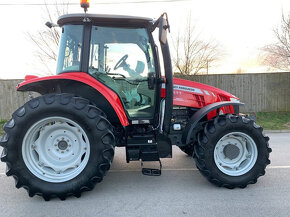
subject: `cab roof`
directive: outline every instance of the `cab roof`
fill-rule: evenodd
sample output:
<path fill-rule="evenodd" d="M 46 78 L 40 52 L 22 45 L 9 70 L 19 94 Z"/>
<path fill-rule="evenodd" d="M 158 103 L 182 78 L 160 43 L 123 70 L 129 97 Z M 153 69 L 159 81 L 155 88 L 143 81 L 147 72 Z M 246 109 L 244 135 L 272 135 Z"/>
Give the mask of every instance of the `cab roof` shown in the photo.
<path fill-rule="evenodd" d="M 153 23 L 153 19 L 145 17 L 130 16 L 120 15 L 100 14 L 88 14 L 81 13 L 77 14 L 68 14 L 60 16 L 57 22 L 59 26 L 62 26 L 67 23 L 83 22 L 102 23 L 106 24 L 107 23 L 119 24 L 132 25 L 146 25 L 151 24 Z"/>

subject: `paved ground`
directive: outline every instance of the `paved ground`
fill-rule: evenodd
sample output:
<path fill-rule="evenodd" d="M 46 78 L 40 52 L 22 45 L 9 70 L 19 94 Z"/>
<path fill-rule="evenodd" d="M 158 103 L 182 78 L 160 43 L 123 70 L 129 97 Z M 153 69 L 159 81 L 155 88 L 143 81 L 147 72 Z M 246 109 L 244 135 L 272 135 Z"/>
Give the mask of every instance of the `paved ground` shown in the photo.
<path fill-rule="evenodd" d="M 29 198 L 25 190 L 19 190 L 14 187 L 14 182 L 12 178 L 8 178 L 4 175 L 5 165 L 0 162 L 0 216 L 27 216 L 31 217 L 50 216 L 122 216 L 172 216 L 176 217 L 183 216 L 220 216 L 224 217 L 231 216 L 268 216 L 290 216 L 290 133 L 270 133 L 270 144 L 273 150 L 271 157 L 272 164 L 267 168 L 266 175 L 260 178 L 257 184 L 249 186 L 245 189 L 238 189 L 230 190 L 213 186 L 204 179 L 193 165 L 193 160 L 185 155 L 176 148 L 174 150 L 174 159 L 162 160 L 164 167 L 162 177 L 153 177 L 143 176 L 140 171 L 140 166 L 138 162 L 125 164 L 124 150 L 120 148 L 116 150 L 116 155 L 112 169 L 102 183 L 96 186 L 94 190 L 86 193 L 79 199 L 71 197 L 64 201 L 56 199 L 46 203 L 41 197 Z"/>

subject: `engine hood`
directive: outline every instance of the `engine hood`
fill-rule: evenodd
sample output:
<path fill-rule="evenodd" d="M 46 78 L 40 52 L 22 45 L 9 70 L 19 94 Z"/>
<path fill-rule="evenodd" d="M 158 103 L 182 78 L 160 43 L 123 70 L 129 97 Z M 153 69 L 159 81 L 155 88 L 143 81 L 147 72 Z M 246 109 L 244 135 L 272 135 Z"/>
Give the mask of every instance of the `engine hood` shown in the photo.
<path fill-rule="evenodd" d="M 239 100 L 238 98 L 231 94 L 227 92 L 217 88 L 204 84 L 192 81 L 177 78 L 173 78 L 173 102 L 174 106 L 182 106 L 200 108 L 212 103 L 223 101 L 228 101 Z"/>

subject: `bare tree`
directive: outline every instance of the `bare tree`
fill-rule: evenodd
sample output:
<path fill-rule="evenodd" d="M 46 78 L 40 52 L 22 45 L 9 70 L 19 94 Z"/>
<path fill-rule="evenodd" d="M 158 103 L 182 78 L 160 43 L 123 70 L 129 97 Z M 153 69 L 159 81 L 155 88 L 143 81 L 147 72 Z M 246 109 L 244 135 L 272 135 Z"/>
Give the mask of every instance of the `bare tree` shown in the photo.
<path fill-rule="evenodd" d="M 217 61 L 218 61 L 221 55 L 219 47 L 217 43 L 210 41 L 206 41 L 199 39 L 199 35 L 195 34 L 195 27 L 192 23 L 190 14 L 187 18 L 187 22 L 184 33 L 181 37 L 180 31 L 175 40 L 173 38 L 173 43 L 176 54 L 173 58 L 173 62 L 175 67 L 179 72 L 179 73 L 187 75 L 192 74 L 197 74 L 203 72 L 207 72 L 208 74 L 208 69 Z"/>
<path fill-rule="evenodd" d="M 35 55 L 48 70 L 49 72 L 50 70 L 48 66 L 50 61 L 56 62 L 57 58 L 59 42 L 61 33 L 60 34 L 61 29 L 59 28 L 49 28 L 45 26 L 42 30 L 39 30 L 35 33 L 28 32 L 27 35 L 29 39 L 35 46 Z M 44 5 L 44 9 L 45 14 L 44 19 L 44 23 L 48 21 L 52 23 L 54 23 L 57 19 L 60 16 L 68 13 L 68 9 L 69 3 L 68 1 L 56 2 L 55 3 L 52 7 L 48 6 L 44 0 L 45 7 Z"/>
<path fill-rule="evenodd" d="M 284 14 L 282 14 L 281 24 L 273 30 L 277 41 L 275 43 L 267 45 L 262 48 L 263 53 L 262 56 L 263 60 L 262 61 L 263 64 L 270 67 L 272 69 L 287 71 L 289 71 L 290 69 L 290 12 L 286 18 Z"/>

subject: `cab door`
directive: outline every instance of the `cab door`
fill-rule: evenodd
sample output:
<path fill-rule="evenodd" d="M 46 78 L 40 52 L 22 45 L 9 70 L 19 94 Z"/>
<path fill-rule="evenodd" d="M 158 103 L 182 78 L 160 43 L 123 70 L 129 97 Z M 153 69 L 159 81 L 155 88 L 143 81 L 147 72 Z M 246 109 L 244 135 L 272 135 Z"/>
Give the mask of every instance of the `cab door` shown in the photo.
<path fill-rule="evenodd" d="M 133 123 L 139 123 L 138 120 L 142 120 L 142 123 L 150 123 L 154 118 L 157 109 L 156 106 L 156 85 L 149 87 L 148 82 L 148 77 L 153 74 L 156 75 L 156 72 L 152 47 L 149 39 L 149 35 L 146 28 L 125 28 L 115 27 L 93 26 L 91 34 L 90 59 L 89 64 L 89 73 L 101 82 L 116 92 L 120 97 L 129 119 L 131 119 Z"/>

